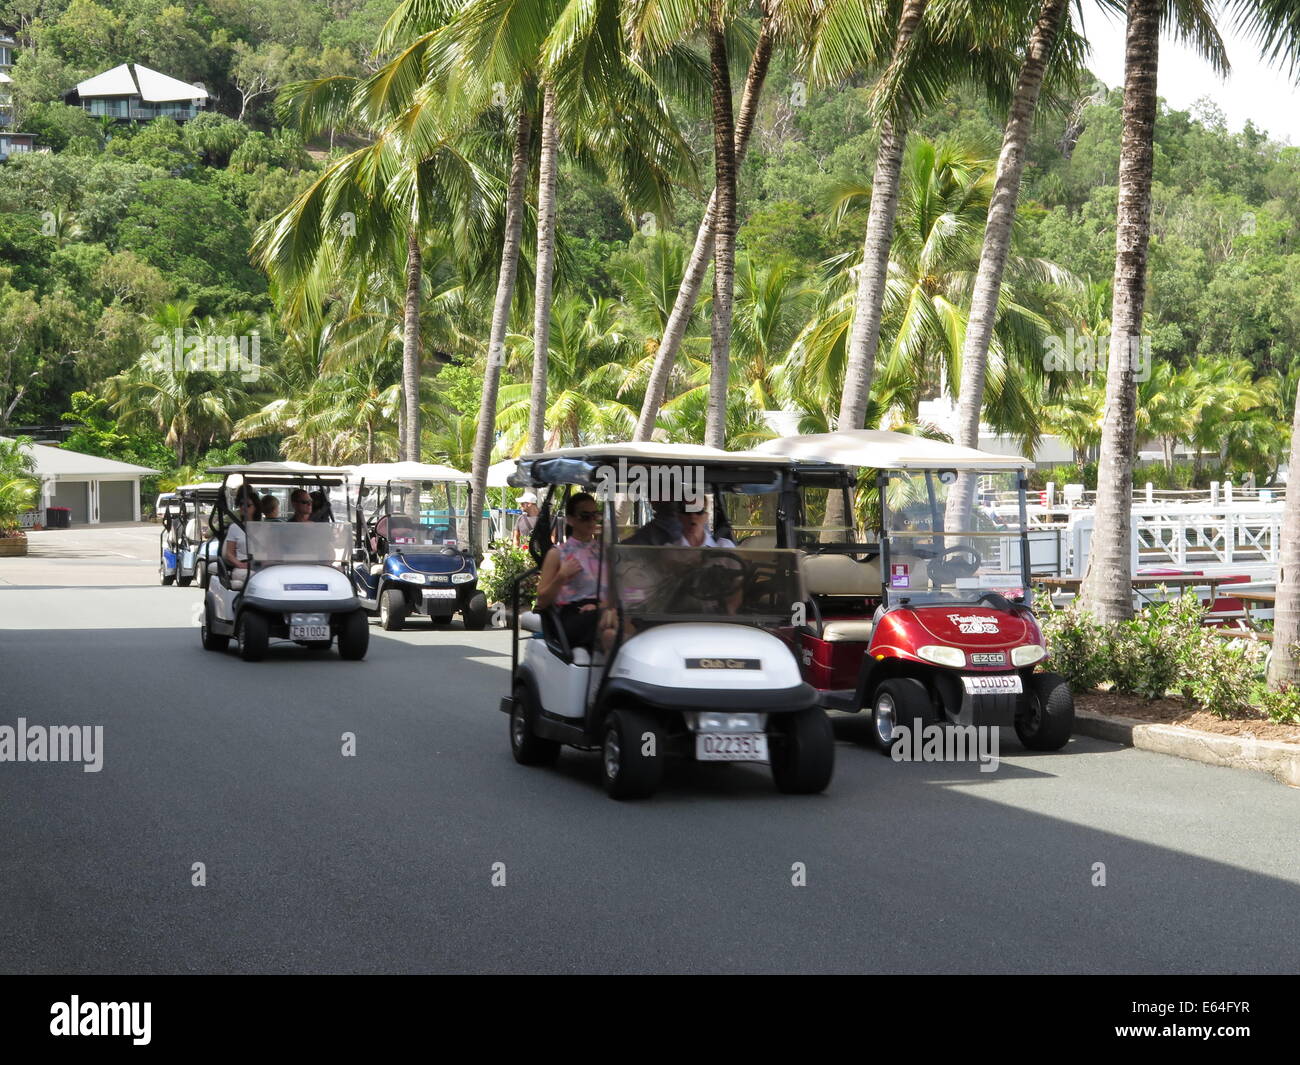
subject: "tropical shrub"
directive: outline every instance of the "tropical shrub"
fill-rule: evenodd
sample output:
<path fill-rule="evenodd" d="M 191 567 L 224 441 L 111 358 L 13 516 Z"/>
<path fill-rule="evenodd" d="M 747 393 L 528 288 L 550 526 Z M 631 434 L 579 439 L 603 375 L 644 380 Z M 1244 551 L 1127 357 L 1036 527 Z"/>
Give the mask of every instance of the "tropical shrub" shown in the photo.
<path fill-rule="evenodd" d="M 480 567 L 478 585 L 489 603 L 512 603 L 512 584 L 516 578 L 534 568 L 535 564 L 526 550 L 504 541 L 493 541 Z M 531 607 L 535 600 L 538 578 L 534 576 L 522 583 L 520 590 L 520 607 Z"/>

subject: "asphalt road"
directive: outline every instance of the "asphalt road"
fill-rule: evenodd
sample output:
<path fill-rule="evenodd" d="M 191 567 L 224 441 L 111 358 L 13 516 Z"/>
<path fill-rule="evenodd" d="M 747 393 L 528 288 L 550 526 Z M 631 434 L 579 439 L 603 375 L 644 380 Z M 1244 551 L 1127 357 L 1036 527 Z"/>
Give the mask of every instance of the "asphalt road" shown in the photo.
<path fill-rule="evenodd" d="M 527 769 L 512 762 L 498 698 L 508 690 L 508 635 L 418 626 L 392 635 L 375 628 L 364 663 L 286 646 L 257 665 L 201 650 L 195 612 L 199 590 L 157 586 L 155 528 L 51 531 L 33 537 L 38 557 L 0 561 L 0 723 L 103 725 L 103 770 L 86 774 L 79 765 L 0 762 L 0 972 L 49 972 L 809 971 L 826 972 L 1293 972 L 1300 968 L 1300 794 L 1268 778 L 1076 738 L 1061 754 L 1030 754 L 1006 731 L 999 770 L 981 774 L 975 764 L 895 764 L 868 747 L 861 720 L 838 721 L 837 774 L 824 796 L 788 797 L 774 791 L 766 767 L 678 766 L 649 803 L 615 804 L 600 789 L 596 754 L 565 751 L 555 769 Z M 356 756 L 341 755 L 345 732 L 356 734 Z M 205 863 L 206 886 L 192 886 L 194 862 Z"/>

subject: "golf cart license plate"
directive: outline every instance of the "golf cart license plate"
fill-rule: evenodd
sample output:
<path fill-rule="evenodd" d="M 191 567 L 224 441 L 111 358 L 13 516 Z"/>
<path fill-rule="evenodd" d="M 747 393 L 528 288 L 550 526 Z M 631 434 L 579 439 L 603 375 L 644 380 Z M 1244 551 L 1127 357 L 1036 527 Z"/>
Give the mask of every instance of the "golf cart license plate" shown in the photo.
<path fill-rule="evenodd" d="M 696 761 L 765 762 L 769 761 L 766 733 L 697 733 L 696 738 Z"/>
<path fill-rule="evenodd" d="M 453 589 L 433 589 L 427 588 L 423 590 L 425 599 L 455 599 L 457 592 Z"/>
<path fill-rule="evenodd" d="M 330 640 L 330 629 L 328 624 L 322 625 L 290 625 L 290 640 Z"/>
<path fill-rule="evenodd" d="M 1017 674 L 1009 675 L 971 676 L 962 676 L 963 687 L 967 694 L 1019 694 L 1023 692 L 1021 677 Z"/>

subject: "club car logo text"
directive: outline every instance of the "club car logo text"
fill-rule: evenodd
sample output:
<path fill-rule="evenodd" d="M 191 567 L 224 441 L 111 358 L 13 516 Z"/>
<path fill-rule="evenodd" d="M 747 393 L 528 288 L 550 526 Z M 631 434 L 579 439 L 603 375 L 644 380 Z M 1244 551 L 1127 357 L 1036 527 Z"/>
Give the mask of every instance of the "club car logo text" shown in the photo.
<path fill-rule="evenodd" d="M 686 667 L 692 669 L 757 670 L 761 669 L 761 660 L 755 659 L 720 658 L 686 658 Z"/>
<path fill-rule="evenodd" d="M 975 615 L 948 614 L 948 619 L 957 626 L 961 634 L 995 634 L 999 632 L 997 618 Z"/>
<path fill-rule="evenodd" d="M 603 502 L 612 500 L 622 493 L 633 500 L 643 500 L 649 502 L 682 502 L 690 512 L 698 512 L 705 507 L 704 472 L 702 466 L 655 464 L 635 464 L 630 467 L 625 458 L 619 458 L 617 466 L 601 465 L 595 472 L 595 495 Z"/>

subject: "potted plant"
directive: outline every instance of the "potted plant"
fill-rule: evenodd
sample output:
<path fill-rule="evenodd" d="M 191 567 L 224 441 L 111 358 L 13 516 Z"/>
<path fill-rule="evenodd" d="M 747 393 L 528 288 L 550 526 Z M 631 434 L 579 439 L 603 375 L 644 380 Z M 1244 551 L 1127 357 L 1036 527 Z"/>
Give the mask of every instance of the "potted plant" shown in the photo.
<path fill-rule="evenodd" d="M 493 608 L 492 615 L 511 620 L 512 585 L 515 578 L 533 568 L 535 564 L 526 550 L 504 541 L 493 541 L 479 569 L 479 587 Z M 525 610 L 531 609 L 536 596 L 537 580 L 535 576 L 524 582 L 520 590 L 520 608 Z"/>
<path fill-rule="evenodd" d="M 9 442 L 0 441 L 0 556 L 26 556 L 28 549 L 27 536 L 20 526 L 21 514 L 34 504 L 39 490 L 38 484 L 32 476 L 34 465 L 26 445 L 30 442 L 28 438 L 21 437 Z"/>

